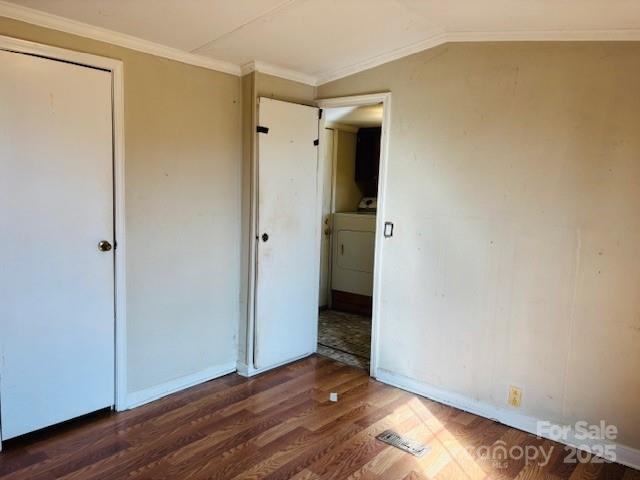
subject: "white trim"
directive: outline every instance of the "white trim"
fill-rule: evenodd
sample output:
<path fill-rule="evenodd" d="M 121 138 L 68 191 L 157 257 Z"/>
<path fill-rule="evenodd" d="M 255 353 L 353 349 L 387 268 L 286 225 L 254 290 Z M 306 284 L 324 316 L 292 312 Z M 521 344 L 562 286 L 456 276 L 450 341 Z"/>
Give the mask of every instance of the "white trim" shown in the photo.
<path fill-rule="evenodd" d="M 119 69 L 122 73 L 122 61 L 87 53 L 80 52 L 19 39 L 7 36 L 0 35 L 0 49 L 15 52 L 32 54 L 53 59 L 57 59 L 111 71 L 115 73 Z"/>
<path fill-rule="evenodd" d="M 175 379 L 152 387 L 128 394 L 127 397 L 127 408 L 131 409 L 151 402 L 171 394 L 234 372 L 237 370 L 236 362 L 231 362 L 226 364 L 207 368 L 198 372 Z"/>
<path fill-rule="evenodd" d="M 247 74 L 255 71 L 279 77 L 285 79 L 311 86 L 317 86 L 317 77 L 297 71 L 260 61 L 254 60 L 241 66 L 241 71 L 243 76 Z"/>
<path fill-rule="evenodd" d="M 256 130 L 258 123 L 259 99 L 255 95 L 255 84 L 254 82 L 252 93 L 253 97 L 251 133 L 251 142 L 252 148 L 250 162 L 250 198 L 249 241 L 249 264 L 248 299 L 248 308 L 246 338 L 247 343 L 246 354 L 246 360 L 248 367 L 248 371 L 255 368 L 255 353 L 256 347 L 255 328 L 256 306 L 255 297 L 257 270 L 258 228 L 257 221 L 258 199 L 258 166 L 257 162 L 258 154 L 258 140 Z"/>
<path fill-rule="evenodd" d="M 4 50 L 37 55 L 48 58 L 67 61 L 91 67 L 95 67 L 110 71 L 112 75 L 113 141 L 114 183 L 114 239 L 116 246 L 114 252 L 115 338 L 115 364 L 114 405 L 117 410 L 125 409 L 126 402 L 127 377 L 126 308 L 126 250 L 125 172 L 124 107 L 124 86 L 123 63 L 119 60 L 64 49 L 4 36 L 0 36 L 0 50 Z"/>
<path fill-rule="evenodd" d="M 640 449 L 632 448 L 624 445 L 616 444 L 616 462 L 636 469 L 636 470 L 640 470 Z"/>
<path fill-rule="evenodd" d="M 319 284 L 318 305 L 319 308 L 325 307 L 330 308 L 332 303 L 331 298 L 331 248 L 329 248 L 328 257 L 326 291 L 324 292 L 326 296 L 326 302 L 323 306 L 320 302 L 320 291 L 325 288 L 320 283 L 323 268 L 322 245 L 325 228 L 331 226 L 324 223 L 323 204 L 327 187 L 331 189 L 331 199 L 329 207 L 329 214 L 328 219 L 333 219 L 333 191 L 334 187 L 333 183 L 334 169 L 333 147 L 335 139 L 335 130 L 329 127 L 326 121 L 326 115 L 322 111 L 318 124 L 318 137 L 319 143 L 317 161 L 317 207 L 318 223 L 320 230 L 318 236 L 318 247 L 320 252 L 318 275 Z M 326 138 L 326 130 L 331 130 L 332 140 L 331 161 L 331 177 L 327 179 L 324 175 L 326 167 L 325 161 L 328 152 L 326 143 L 322 140 Z M 318 323 L 317 322 L 315 331 L 317 344 Z M 332 243 L 329 238 L 329 245 Z"/>
<path fill-rule="evenodd" d="M 384 92 L 371 94 L 333 98 L 320 99 L 316 101 L 318 106 L 323 109 L 339 107 L 361 106 L 383 104 L 383 113 L 380 157 L 377 204 L 376 225 L 376 238 L 374 250 L 374 262 L 372 308 L 371 355 L 370 364 L 370 375 L 376 378 L 379 349 L 379 343 L 381 300 L 382 271 L 384 248 L 384 244 L 390 240 L 383 237 L 384 222 L 387 221 L 385 207 L 386 202 L 387 176 L 391 119 L 391 92 Z"/>
<path fill-rule="evenodd" d="M 341 68 L 320 73 L 317 78 L 316 86 L 320 86 L 338 79 L 346 77 L 381 65 L 437 46 L 447 42 L 447 36 L 443 33 L 438 33 L 421 41 L 399 48 Z"/>
<path fill-rule="evenodd" d="M 625 29 L 597 30 L 594 29 L 590 30 L 532 30 L 510 31 L 464 31 L 446 32 L 446 42 L 460 42 L 525 41 L 527 42 L 536 41 L 544 42 L 549 41 L 561 42 L 572 41 L 636 41 L 640 40 L 640 29 Z"/>
<path fill-rule="evenodd" d="M 29 23 L 35 25 L 60 31 L 104 42 L 122 47 L 188 64 L 238 76 L 242 73 L 239 65 L 187 52 L 129 35 L 51 14 L 0 0 L 0 16 Z"/>
<path fill-rule="evenodd" d="M 420 381 L 396 374 L 385 369 L 378 368 L 376 379 L 381 382 L 428 398 L 435 401 L 487 418 L 538 436 L 537 423 L 545 420 L 521 414 L 511 409 L 497 407 L 468 397 L 457 393 L 453 393 L 424 383 Z M 611 443 L 615 445 L 616 462 L 640 470 L 640 450 L 623 445 Z M 546 435 L 543 437 L 592 453 L 596 453 L 591 450 L 592 446 L 584 440 L 576 440 L 572 432 L 570 440 Z"/>
<path fill-rule="evenodd" d="M 551 30 L 529 31 L 489 31 L 483 32 L 465 31 L 451 32 L 439 31 L 420 41 L 370 58 L 338 69 L 319 73 L 316 78 L 316 86 L 320 86 L 325 84 L 405 57 L 446 43 L 457 42 L 481 42 L 538 41 L 640 41 L 640 29 L 618 29 L 616 30 Z"/>
<path fill-rule="evenodd" d="M 320 282 L 322 266 L 322 240 L 324 235 L 323 214 L 323 190 L 325 179 L 322 172 L 323 168 L 324 155 L 324 151 L 322 139 L 325 127 L 326 117 L 319 108 L 315 107 L 318 118 L 316 140 L 316 190 L 315 194 L 316 208 L 316 219 L 315 223 L 316 233 L 316 241 L 317 263 L 315 266 L 315 272 L 317 281 L 316 285 L 315 318 L 313 345 L 315 350 L 317 350 L 318 340 L 320 293 Z"/>
<path fill-rule="evenodd" d="M 376 104 L 383 103 L 384 108 L 386 106 L 385 102 L 390 100 L 391 92 L 383 92 L 381 93 L 368 94 L 330 98 L 324 98 L 316 100 L 318 107 L 325 109 L 330 108 L 376 105 Z"/>
<path fill-rule="evenodd" d="M 238 362 L 237 367 L 237 373 L 244 377 L 251 377 L 280 367 L 308 357 L 312 355 L 317 352 L 310 352 L 287 360 L 274 365 L 267 366 L 259 368 L 255 368 L 253 364 L 249 365 L 243 362 Z"/>
<path fill-rule="evenodd" d="M 124 99 L 124 75 L 122 62 L 117 61 L 112 70 L 113 80 L 113 125 L 114 137 L 113 141 L 114 167 L 114 202 L 115 214 L 114 218 L 115 238 L 115 315 L 116 319 L 115 336 L 115 373 L 116 377 L 115 394 L 115 409 L 119 411 L 126 408 L 127 382 L 127 323 L 126 308 L 127 300 L 126 277 L 126 221 L 125 198 L 125 160 Z"/>

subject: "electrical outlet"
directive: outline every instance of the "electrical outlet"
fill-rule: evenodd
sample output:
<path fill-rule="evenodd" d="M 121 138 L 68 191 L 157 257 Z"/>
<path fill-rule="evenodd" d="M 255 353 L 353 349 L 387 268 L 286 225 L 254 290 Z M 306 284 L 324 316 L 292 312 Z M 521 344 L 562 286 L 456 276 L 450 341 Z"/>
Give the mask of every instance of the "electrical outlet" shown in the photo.
<path fill-rule="evenodd" d="M 514 386 L 510 386 L 509 390 L 508 403 L 511 407 L 519 408 L 521 404 L 522 398 L 522 389 Z"/>

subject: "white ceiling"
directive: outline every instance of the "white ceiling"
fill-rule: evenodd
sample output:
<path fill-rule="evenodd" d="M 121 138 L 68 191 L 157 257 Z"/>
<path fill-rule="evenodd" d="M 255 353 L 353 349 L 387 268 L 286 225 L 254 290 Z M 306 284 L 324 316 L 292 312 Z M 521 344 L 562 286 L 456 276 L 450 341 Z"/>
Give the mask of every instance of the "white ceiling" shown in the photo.
<path fill-rule="evenodd" d="M 137 38 L 114 37 L 115 44 L 129 43 L 133 48 L 160 53 L 166 46 L 166 56 L 177 58 L 183 53 L 183 61 L 234 72 L 244 65 L 316 84 L 336 78 L 448 41 L 511 40 L 640 40 L 640 0 L 12 0 L 15 4 Z M 41 15 L 0 1 L 0 14 L 52 27 L 96 37 L 84 26 Z M 109 38 L 103 30 L 96 34 L 100 39 Z"/>

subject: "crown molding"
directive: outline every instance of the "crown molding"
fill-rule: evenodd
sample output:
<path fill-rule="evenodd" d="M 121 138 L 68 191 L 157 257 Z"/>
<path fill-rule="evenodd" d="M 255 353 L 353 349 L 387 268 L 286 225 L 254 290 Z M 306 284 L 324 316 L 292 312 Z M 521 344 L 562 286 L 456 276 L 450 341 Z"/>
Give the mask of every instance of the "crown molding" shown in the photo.
<path fill-rule="evenodd" d="M 447 42 L 447 38 L 445 32 L 437 32 L 431 36 L 418 42 L 375 56 L 363 61 L 338 69 L 324 73 L 320 73 L 317 77 L 317 86 L 372 68 L 407 56 L 425 50 L 432 48 Z"/>
<path fill-rule="evenodd" d="M 255 71 L 275 76 L 296 82 L 312 86 L 317 86 L 317 78 L 314 76 L 268 63 L 255 60 L 242 65 L 241 70 L 242 76 Z"/>
<path fill-rule="evenodd" d="M 339 69 L 318 74 L 316 87 L 360 72 L 446 43 L 459 42 L 496 42 L 519 41 L 640 41 L 640 29 L 618 29 L 616 30 L 550 30 L 528 31 L 464 31 L 450 32 L 440 31 L 425 39 L 415 43 L 368 59 Z"/>
<path fill-rule="evenodd" d="M 510 31 L 459 31 L 446 33 L 446 42 L 465 42 L 520 41 L 537 41 L 541 42 L 550 41 L 560 42 L 567 41 L 636 41 L 640 40 L 640 29 L 617 29 L 613 30 L 552 30 Z"/>
<path fill-rule="evenodd" d="M 257 60 L 240 66 L 231 62 L 222 61 L 197 54 L 187 52 L 136 37 L 80 22 L 8 2 L 0 0 L 0 16 L 100 41 L 149 54 L 208 69 L 239 76 L 256 71 L 312 86 L 319 86 L 440 45 L 451 42 L 526 41 L 640 41 L 640 29 L 592 30 L 484 31 L 436 31 L 421 41 L 384 53 L 344 67 L 312 75 Z"/>
<path fill-rule="evenodd" d="M 183 63 L 238 76 L 242 74 L 239 66 L 232 63 L 218 60 L 184 51 L 107 29 L 91 25 L 0 0 L 0 16 L 9 18 L 47 28 L 100 41 L 149 54 L 170 59 Z"/>

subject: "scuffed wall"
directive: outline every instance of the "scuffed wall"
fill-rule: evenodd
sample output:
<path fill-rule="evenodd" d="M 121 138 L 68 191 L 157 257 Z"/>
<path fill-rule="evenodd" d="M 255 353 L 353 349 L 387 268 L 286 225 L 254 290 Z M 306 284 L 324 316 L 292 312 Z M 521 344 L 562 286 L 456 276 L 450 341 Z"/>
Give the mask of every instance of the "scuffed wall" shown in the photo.
<path fill-rule="evenodd" d="M 448 44 L 318 87 L 318 98 L 360 94 L 389 90 L 393 93 L 385 220 L 395 221 L 395 236 L 384 243 L 379 369 L 418 384 L 507 412 L 568 424 L 583 419 L 595 424 L 602 419 L 619 427 L 618 443 L 640 449 L 640 254 L 640 94 L 640 43 L 550 43 Z M 509 385 L 523 388 L 522 407 L 514 410 L 506 404 Z"/>

